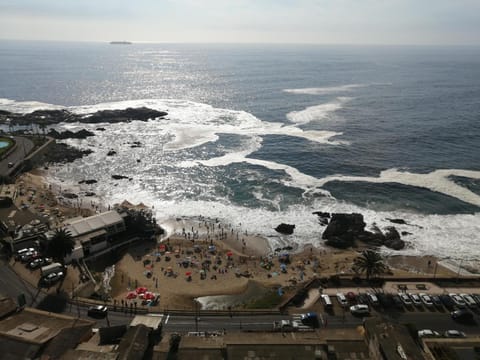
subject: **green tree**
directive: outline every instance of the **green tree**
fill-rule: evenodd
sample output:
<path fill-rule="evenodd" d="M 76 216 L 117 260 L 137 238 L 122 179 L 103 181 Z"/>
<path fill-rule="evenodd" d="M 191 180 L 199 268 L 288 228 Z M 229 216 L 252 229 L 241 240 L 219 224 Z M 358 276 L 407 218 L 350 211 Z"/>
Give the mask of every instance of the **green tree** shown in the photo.
<path fill-rule="evenodd" d="M 71 254 L 74 248 L 75 242 L 70 232 L 64 228 L 55 230 L 55 233 L 48 243 L 47 251 L 47 255 L 51 257 L 55 260 L 59 262 L 64 263 L 64 259 L 66 256 Z"/>
<path fill-rule="evenodd" d="M 365 250 L 359 257 L 355 258 L 353 266 L 354 270 L 366 274 L 366 279 L 369 280 L 373 276 L 384 274 L 387 269 L 386 265 L 384 264 L 382 256 L 378 252 L 371 250 Z"/>

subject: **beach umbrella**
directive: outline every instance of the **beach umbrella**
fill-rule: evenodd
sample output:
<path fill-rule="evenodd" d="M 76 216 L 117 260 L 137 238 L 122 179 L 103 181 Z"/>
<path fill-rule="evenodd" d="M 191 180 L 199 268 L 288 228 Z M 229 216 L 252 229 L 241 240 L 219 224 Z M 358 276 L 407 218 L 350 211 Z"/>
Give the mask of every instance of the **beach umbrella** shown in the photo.
<path fill-rule="evenodd" d="M 192 272 L 188 271 L 190 272 L 186 272 L 185 275 L 186 276 L 191 276 L 192 274 Z"/>
<path fill-rule="evenodd" d="M 172 267 L 170 265 L 168 268 L 167 266 L 167 271 L 172 271 Z"/>
<path fill-rule="evenodd" d="M 133 299 L 137 298 L 137 293 L 132 291 L 133 292 L 129 292 L 126 297 L 128 299 Z"/>
<path fill-rule="evenodd" d="M 233 252 L 232 251 L 228 251 L 227 254 L 228 257 L 232 257 L 233 256 Z"/>
<path fill-rule="evenodd" d="M 287 267 L 286 264 L 283 263 L 281 264 L 280 265 L 281 270 L 286 270 Z"/>
<path fill-rule="evenodd" d="M 136 293 L 138 294 L 142 294 L 148 291 L 149 290 L 145 287 L 139 287 L 136 289 Z"/>
<path fill-rule="evenodd" d="M 147 292 L 145 293 L 143 298 L 147 300 L 151 300 L 155 298 L 155 294 L 151 292 Z"/>

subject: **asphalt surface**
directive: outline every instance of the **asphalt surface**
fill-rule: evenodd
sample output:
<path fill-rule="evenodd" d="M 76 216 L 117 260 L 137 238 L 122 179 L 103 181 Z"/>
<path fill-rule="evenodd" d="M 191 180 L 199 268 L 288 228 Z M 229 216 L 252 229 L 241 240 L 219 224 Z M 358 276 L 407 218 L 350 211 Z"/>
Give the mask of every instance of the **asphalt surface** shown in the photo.
<path fill-rule="evenodd" d="M 0 175 L 8 175 L 16 165 L 20 163 L 25 157 L 33 148 L 34 146 L 33 142 L 25 138 L 21 137 L 14 137 L 15 141 L 16 141 L 17 145 L 16 149 L 0 162 Z M 7 166 L 10 162 L 14 164 L 14 167 L 11 168 Z"/>
<path fill-rule="evenodd" d="M 260 315 L 246 316 L 235 313 L 231 316 L 205 316 L 199 315 L 191 315 L 163 314 L 162 319 L 164 331 L 171 332 L 208 331 L 267 331 L 272 330 L 274 321 L 299 318 L 296 314 L 290 315 Z M 480 308 L 473 311 L 474 321 L 470 323 L 461 323 L 452 319 L 449 312 L 443 308 L 439 309 L 413 308 L 399 310 L 378 308 L 372 311 L 372 315 L 379 315 L 387 320 L 403 324 L 413 323 L 419 329 L 431 329 L 441 333 L 451 329 L 460 330 L 471 336 L 480 336 Z M 3 258 L 0 262 L 0 294 L 17 299 L 18 294 L 25 294 L 27 306 L 40 308 L 60 300 L 56 297 L 45 293 L 25 282 L 7 265 Z M 320 313 L 320 331 L 332 328 L 355 327 L 362 325 L 363 318 L 351 315 L 349 311 L 343 311 L 340 307 L 334 306 L 335 313 Z M 115 311 L 109 311 L 108 318 L 96 320 L 98 327 L 129 324 L 135 315 L 129 312 Z M 87 318 L 87 306 L 78 306 L 74 303 L 63 301 L 62 313 L 76 317 Z"/>

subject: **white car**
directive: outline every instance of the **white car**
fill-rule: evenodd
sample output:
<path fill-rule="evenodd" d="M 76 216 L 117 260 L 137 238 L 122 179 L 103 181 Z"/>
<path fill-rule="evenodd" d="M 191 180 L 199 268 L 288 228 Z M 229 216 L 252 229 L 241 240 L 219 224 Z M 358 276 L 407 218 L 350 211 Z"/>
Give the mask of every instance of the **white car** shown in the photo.
<path fill-rule="evenodd" d="M 370 313 L 368 305 L 358 304 L 360 305 L 354 305 L 350 307 L 350 312 L 354 315 L 367 315 Z"/>
<path fill-rule="evenodd" d="M 398 295 L 404 304 L 404 305 L 409 306 L 413 305 L 412 304 L 412 301 L 410 297 L 405 293 L 398 293 Z"/>
<path fill-rule="evenodd" d="M 373 293 L 366 293 L 368 300 L 372 306 L 377 306 L 379 305 L 379 301 L 377 296 Z"/>
<path fill-rule="evenodd" d="M 418 330 L 418 336 L 421 337 L 440 337 L 440 333 L 439 333 L 436 331 L 428 329 Z"/>
<path fill-rule="evenodd" d="M 422 302 L 419 295 L 417 294 L 409 293 L 408 295 L 411 299 L 414 305 L 417 306 L 421 306 L 422 304 Z"/>
<path fill-rule="evenodd" d="M 423 303 L 424 304 L 429 307 L 433 307 L 434 304 L 433 303 L 432 299 L 429 295 L 424 293 L 420 293 L 419 296 L 421 300 Z"/>
<path fill-rule="evenodd" d="M 477 305 L 474 299 L 471 295 L 467 294 L 460 294 L 460 295 L 464 300 L 468 307 L 472 308 L 473 307 L 477 307 Z"/>
<path fill-rule="evenodd" d="M 344 307 L 348 306 L 348 302 L 344 294 L 342 293 L 337 293 L 336 296 L 339 303 L 342 307 Z"/>
<path fill-rule="evenodd" d="M 466 336 L 466 334 L 464 332 L 456 330 L 447 330 L 446 332 L 445 330 L 444 336 L 448 338 L 465 338 Z"/>
<path fill-rule="evenodd" d="M 466 304 L 464 299 L 459 295 L 454 293 L 450 293 L 449 295 L 450 297 L 458 308 L 462 309 L 465 308 Z"/>

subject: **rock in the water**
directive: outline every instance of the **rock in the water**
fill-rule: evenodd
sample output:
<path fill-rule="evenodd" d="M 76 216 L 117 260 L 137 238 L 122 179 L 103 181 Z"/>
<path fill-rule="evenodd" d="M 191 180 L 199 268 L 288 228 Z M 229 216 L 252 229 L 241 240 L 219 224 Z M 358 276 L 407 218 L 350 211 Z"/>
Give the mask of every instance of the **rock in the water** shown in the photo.
<path fill-rule="evenodd" d="M 355 213 L 353 214 L 336 213 L 332 214 L 331 219 L 327 227 L 321 237 L 326 240 L 328 245 L 343 248 L 354 246 L 355 239 L 364 232 L 365 225 L 366 225 L 363 219 L 363 215 Z"/>
<path fill-rule="evenodd" d="M 401 219 L 393 219 L 387 218 L 387 220 L 393 223 L 398 224 L 405 225 L 407 224 L 405 220 Z"/>
<path fill-rule="evenodd" d="M 116 151 L 112 150 L 110 150 L 107 154 L 107 156 L 111 156 L 116 155 Z"/>
<path fill-rule="evenodd" d="M 127 176 L 119 175 L 114 175 L 110 176 L 115 180 L 128 179 L 128 177 Z"/>
<path fill-rule="evenodd" d="M 105 131 L 106 129 L 102 127 L 99 127 L 95 129 L 98 131 Z"/>
<path fill-rule="evenodd" d="M 91 179 L 87 179 L 89 180 L 83 180 L 79 181 L 79 184 L 87 184 L 89 185 L 97 183 L 97 180 Z"/>
<path fill-rule="evenodd" d="M 316 211 L 318 212 L 314 212 L 311 214 L 317 215 L 319 219 L 320 224 L 323 226 L 324 226 L 328 225 L 330 217 L 330 213 L 326 212 Z"/>
<path fill-rule="evenodd" d="M 275 228 L 276 231 L 283 234 L 289 235 L 293 234 L 293 233 L 295 226 L 296 225 L 293 225 L 282 223 Z"/>

